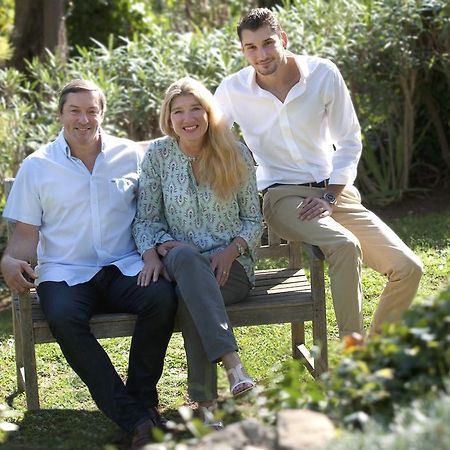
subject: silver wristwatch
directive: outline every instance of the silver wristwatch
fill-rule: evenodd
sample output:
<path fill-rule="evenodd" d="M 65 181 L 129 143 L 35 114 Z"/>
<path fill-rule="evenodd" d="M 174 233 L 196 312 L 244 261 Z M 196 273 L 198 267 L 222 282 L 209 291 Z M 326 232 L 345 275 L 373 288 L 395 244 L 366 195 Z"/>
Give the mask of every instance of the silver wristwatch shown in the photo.
<path fill-rule="evenodd" d="M 326 201 L 331 205 L 335 205 L 337 201 L 337 198 L 333 193 L 329 192 L 325 192 L 322 197 L 325 201 Z"/>

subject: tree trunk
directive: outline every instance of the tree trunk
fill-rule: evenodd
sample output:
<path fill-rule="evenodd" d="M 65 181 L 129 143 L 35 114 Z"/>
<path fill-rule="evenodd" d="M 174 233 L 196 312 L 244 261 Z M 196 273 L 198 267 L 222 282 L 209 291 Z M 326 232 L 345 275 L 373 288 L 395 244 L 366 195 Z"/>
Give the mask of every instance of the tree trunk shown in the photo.
<path fill-rule="evenodd" d="M 403 136 L 403 170 L 401 188 L 406 191 L 409 187 L 409 178 L 414 146 L 415 105 L 414 100 L 416 89 L 417 72 L 413 69 L 407 77 L 400 76 L 400 86 L 401 86 L 404 98 L 403 108 L 403 128 L 402 132 Z"/>
<path fill-rule="evenodd" d="M 436 102 L 431 94 L 430 89 L 427 88 L 423 90 L 422 95 L 426 106 L 430 115 L 430 117 L 435 128 L 440 146 L 442 156 L 448 168 L 450 169 L 450 146 L 446 134 L 444 126 L 442 122 Z"/>
<path fill-rule="evenodd" d="M 15 0 L 15 14 L 14 27 L 12 35 L 12 42 L 14 49 L 13 57 L 11 61 L 11 65 L 22 71 L 25 66 L 25 61 L 37 56 L 41 58 L 45 57 L 47 49 L 54 53 L 58 53 L 60 56 L 65 57 L 67 52 L 67 44 L 66 39 L 64 13 L 66 4 L 66 0 Z"/>
<path fill-rule="evenodd" d="M 43 50 L 48 49 L 53 53 L 57 53 L 59 57 L 67 58 L 67 42 L 65 22 L 65 15 L 66 0 L 43 0 L 44 9 L 43 14 Z M 45 56 L 43 52 L 40 56 Z"/>

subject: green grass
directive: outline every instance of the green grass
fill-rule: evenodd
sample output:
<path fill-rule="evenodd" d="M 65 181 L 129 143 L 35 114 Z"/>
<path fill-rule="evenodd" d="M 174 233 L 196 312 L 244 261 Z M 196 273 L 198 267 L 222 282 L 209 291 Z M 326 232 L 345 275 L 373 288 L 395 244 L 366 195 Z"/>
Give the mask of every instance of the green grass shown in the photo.
<path fill-rule="evenodd" d="M 14 407 L 19 415 L 14 419 L 8 419 L 16 422 L 20 427 L 18 431 L 8 434 L 0 434 L 0 449 L 43 450 L 88 449 L 93 450 L 126 449 L 128 442 L 122 431 L 100 413 L 91 399 L 88 390 L 68 366 L 56 343 L 37 346 L 37 360 L 41 405 L 41 411 L 26 411 L 24 393 L 14 398 Z M 417 217 L 409 216 L 389 223 L 423 260 L 425 272 L 417 297 L 416 303 L 438 291 L 448 282 L 450 272 L 450 208 L 437 214 L 428 214 Z M 241 350 L 241 355 L 250 373 L 263 385 L 271 384 L 272 367 L 290 358 L 290 329 L 286 324 L 273 326 L 238 328 L 236 334 Z M 181 336 L 176 333 L 171 340 L 165 363 L 164 374 L 159 384 L 161 407 L 169 417 L 179 420 L 177 409 L 186 402 L 186 364 Z M 10 309 L 0 313 L 0 403 L 14 391 L 16 380 Z M 363 276 L 364 306 L 364 319 L 366 327 L 368 326 L 384 283 L 383 277 L 369 269 L 364 269 Z M 130 338 L 116 338 L 102 341 L 120 374 L 125 378 Z M 327 302 L 328 328 L 330 339 L 330 365 L 335 365 L 340 356 L 340 345 L 327 279 Z M 223 369 L 219 368 L 219 387 L 221 393 L 227 394 L 227 385 Z M 241 412 L 251 414 L 251 405 L 244 405 Z M 283 264 L 279 261 L 265 261 L 264 266 Z"/>

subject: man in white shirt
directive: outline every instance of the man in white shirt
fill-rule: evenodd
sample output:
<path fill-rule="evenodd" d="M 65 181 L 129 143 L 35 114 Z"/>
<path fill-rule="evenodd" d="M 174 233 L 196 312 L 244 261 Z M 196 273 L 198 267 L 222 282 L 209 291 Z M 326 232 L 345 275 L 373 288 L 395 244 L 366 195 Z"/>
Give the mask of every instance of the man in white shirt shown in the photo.
<path fill-rule="evenodd" d="M 230 125 L 237 122 L 256 161 L 258 188 L 264 193 L 263 212 L 266 220 L 281 237 L 291 240 L 306 242 L 320 247 L 328 261 L 332 295 L 341 337 L 355 333 L 363 333 L 362 313 L 361 262 L 387 276 L 388 280 L 372 322 L 371 333 L 379 332 L 382 322 L 398 320 L 415 296 L 422 273 L 422 263 L 391 229 L 362 205 L 359 192 L 353 185 L 362 148 L 359 124 L 349 94 L 339 70 L 331 61 L 321 58 L 294 54 L 286 49 L 288 38 L 274 14 L 268 8 L 257 8 L 250 11 L 240 22 L 237 29 L 243 53 L 249 66 L 223 80 L 214 95 Z"/>
<path fill-rule="evenodd" d="M 138 286 L 137 279 L 143 265 L 131 234 L 131 225 L 135 217 L 138 175 L 142 152 L 135 142 L 107 135 L 101 127 L 106 107 L 105 95 L 94 83 L 83 80 L 73 80 L 62 89 L 59 101 L 59 115 L 63 128 L 57 139 L 33 153 L 24 160 L 18 173 L 4 211 L 4 217 L 16 222 L 15 230 L 1 261 L 1 268 L 6 282 L 14 294 L 20 294 L 36 286 L 43 311 L 67 361 L 88 387 L 95 402 L 102 411 L 126 431 L 134 434 L 133 448 L 138 448 L 151 440 L 151 429 L 162 424 L 157 410 L 158 400 L 156 385 L 161 375 L 166 348 L 173 329 L 173 321 L 177 303 L 172 285 L 163 278 L 144 287 Z M 106 353 L 90 331 L 89 320 L 95 312 L 125 312 L 139 315 L 131 343 L 127 384 L 123 383 Z M 35 271 L 28 262 L 37 259 L 38 264 Z"/>

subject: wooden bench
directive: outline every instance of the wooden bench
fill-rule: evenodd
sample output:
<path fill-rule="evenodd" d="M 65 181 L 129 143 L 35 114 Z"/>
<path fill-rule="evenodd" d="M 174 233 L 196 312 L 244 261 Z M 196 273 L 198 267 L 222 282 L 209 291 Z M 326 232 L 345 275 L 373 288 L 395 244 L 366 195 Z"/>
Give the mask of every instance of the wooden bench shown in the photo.
<path fill-rule="evenodd" d="M 323 255 L 317 247 L 303 245 L 309 254 L 311 283 L 306 277 L 302 265 L 302 255 L 300 243 L 293 242 L 285 243 L 269 229 L 266 236 L 266 242 L 259 247 L 258 259 L 288 257 L 288 266 L 282 269 L 260 270 L 256 271 L 256 286 L 245 301 L 226 307 L 233 327 L 243 326 L 291 323 L 292 351 L 293 358 L 302 359 L 313 376 L 316 377 L 328 369 L 326 318 L 324 283 L 324 272 Z M 35 345 L 44 343 L 55 342 L 39 304 L 36 293 L 32 291 L 28 295 L 12 296 L 12 310 L 14 331 L 18 393 L 25 392 L 28 409 L 39 409 L 39 399 L 35 349 Z M 93 334 L 98 338 L 106 338 L 128 336 L 132 335 L 135 323 L 135 315 L 114 313 L 94 315 L 90 323 Z M 320 355 L 313 356 L 305 345 L 305 335 L 304 322 L 312 321 L 312 343 L 321 349 Z M 5 183 L 5 193 L 7 197 L 13 183 L 13 179 L 7 179 Z M 12 233 L 11 223 L 7 230 Z M 177 325 L 175 331 L 180 331 Z"/>

